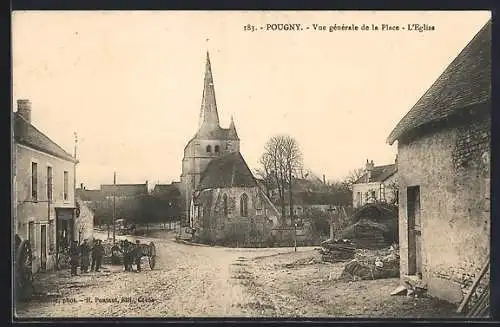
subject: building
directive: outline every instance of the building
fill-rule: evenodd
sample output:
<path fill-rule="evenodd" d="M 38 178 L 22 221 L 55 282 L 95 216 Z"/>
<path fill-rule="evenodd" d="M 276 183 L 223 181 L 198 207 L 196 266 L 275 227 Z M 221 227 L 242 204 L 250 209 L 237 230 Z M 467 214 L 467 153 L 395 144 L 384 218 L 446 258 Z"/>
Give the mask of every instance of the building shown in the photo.
<path fill-rule="evenodd" d="M 389 145 L 398 140 L 399 218 L 399 230 L 401 266 L 401 276 L 421 273 L 428 286 L 431 295 L 457 303 L 461 301 L 464 293 L 472 282 L 472 276 L 476 275 L 490 258 L 490 177 L 491 103 L 491 19 L 451 63 L 407 114 L 402 119 L 388 137 Z"/>
<path fill-rule="evenodd" d="M 71 241 L 76 239 L 75 218 L 76 209 L 75 196 L 75 173 L 77 160 L 33 125 L 31 121 L 31 102 L 27 100 L 17 100 L 18 107 L 13 118 L 14 146 L 13 150 L 14 196 L 14 231 L 23 240 L 30 240 L 34 257 L 33 266 L 33 272 L 55 268 L 58 250 L 69 245 Z"/>
<path fill-rule="evenodd" d="M 260 235 L 253 238 L 262 240 L 269 235 L 273 222 L 277 222 L 279 215 L 276 209 L 264 192 L 258 185 L 256 180 L 244 160 L 240 152 L 240 142 L 232 117 L 229 128 L 220 128 L 210 60 L 207 52 L 204 86 L 201 108 L 199 129 L 185 147 L 182 165 L 181 184 L 181 193 L 187 209 L 187 221 L 190 226 L 195 228 L 199 237 L 211 242 L 233 239 L 237 242 L 244 240 L 249 240 L 250 235 Z"/>
<path fill-rule="evenodd" d="M 148 194 L 148 180 L 143 184 L 102 184 L 100 188 L 101 194 L 107 199 L 111 199 L 115 198 L 117 200 L 133 199 Z"/>
<path fill-rule="evenodd" d="M 214 159 L 230 153 L 238 152 L 240 147 L 240 142 L 232 116 L 229 128 L 221 128 L 219 122 L 210 60 L 207 52 L 203 94 L 200 113 L 199 129 L 193 137 L 187 144 L 184 150 L 184 155 L 182 165 L 182 173 L 180 179 L 182 196 L 185 200 L 186 219 L 188 220 L 192 195 L 198 185 L 200 184 L 201 176 L 210 162 Z"/>
<path fill-rule="evenodd" d="M 396 181 L 397 163 L 391 164 L 379 166 L 375 166 L 373 160 L 369 161 L 367 159 L 364 173 L 352 184 L 353 206 L 355 208 L 362 206 L 367 203 L 372 203 L 378 201 L 392 203 L 397 202 L 397 192 Z"/>

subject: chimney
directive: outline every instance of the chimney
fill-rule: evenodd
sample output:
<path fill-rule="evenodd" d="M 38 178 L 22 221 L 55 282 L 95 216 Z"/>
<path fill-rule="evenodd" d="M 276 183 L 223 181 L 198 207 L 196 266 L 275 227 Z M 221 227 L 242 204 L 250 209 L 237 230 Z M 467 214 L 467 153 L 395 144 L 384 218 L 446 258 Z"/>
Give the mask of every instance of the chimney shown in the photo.
<path fill-rule="evenodd" d="M 28 122 L 31 123 L 31 101 L 26 99 L 18 99 L 17 102 L 17 113 Z"/>
<path fill-rule="evenodd" d="M 323 184 L 327 185 L 326 184 L 326 178 L 324 173 L 323 175 Z"/>
<path fill-rule="evenodd" d="M 80 189 L 84 190 L 82 189 L 84 189 L 84 185 L 82 182 L 80 185 Z"/>
<path fill-rule="evenodd" d="M 398 163 L 398 156 L 396 153 L 395 162 L 396 167 Z"/>
<path fill-rule="evenodd" d="M 374 167 L 374 163 L 372 159 L 370 163 L 367 158 L 365 169 L 366 171 L 366 182 L 367 184 L 370 180 L 372 171 Z"/>

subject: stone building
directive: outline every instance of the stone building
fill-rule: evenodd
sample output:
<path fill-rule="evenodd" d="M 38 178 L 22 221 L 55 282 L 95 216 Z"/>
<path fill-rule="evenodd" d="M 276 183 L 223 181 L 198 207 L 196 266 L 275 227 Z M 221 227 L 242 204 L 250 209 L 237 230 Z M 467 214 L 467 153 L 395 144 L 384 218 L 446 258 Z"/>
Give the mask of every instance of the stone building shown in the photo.
<path fill-rule="evenodd" d="M 209 54 L 207 52 L 204 86 L 201 108 L 199 129 L 185 147 L 182 165 L 181 186 L 181 193 L 185 203 L 187 224 L 197 230 L 197 236 L 208 242 L 228 241 L 232 239 L 237 242 L 252 239 L 256 242 L 269 236 L 274 222 L 278 221 L 279 213 L 259 186 L 240 153 L 240 142 L 232 117 L 229 128 L 220 128 Z"/>
<path fill-rule="evenodd" d="M 34 257 L 33 266 L 33 272 L 55 268 L 57 250 L 68 245 L 72 240 L 76 240 L 75 215 L 76 211 L 75 194 L 75 172 L 77 160 L 33 125 L 31 121 L 31 102 L 27 100 L 17 100 L 18 109 L 13 118 L 13 176 L 13 213 L 14 231 L 23 240 L 30 240 Z"/>
<path fill-rule="evenodd" d="M 375 166 L 373 160 L 369 162 L 367 158 L 364 174 L 352 184 L 353 206 L 355 208 L 362 206 L 367 203 L 372 203 L 378 201 L 391 203 L 397 201 L 397 189 L 396 184 L 397 163 L 379 166 Z"/>
<path fill-rule="evenodd" d="M 456 303 L 461 302 L 465 286 L 471 284 L 472 278 L 490 258 L 490 171 L 491 109 L 491 21 L 489 21 L 452 62 L 409 112 L 402 119 L 388 137 L 389 145 L 398 140 L 399 218 L 401 276 L 421 273 L 428 285 L 430 294 Z"/>

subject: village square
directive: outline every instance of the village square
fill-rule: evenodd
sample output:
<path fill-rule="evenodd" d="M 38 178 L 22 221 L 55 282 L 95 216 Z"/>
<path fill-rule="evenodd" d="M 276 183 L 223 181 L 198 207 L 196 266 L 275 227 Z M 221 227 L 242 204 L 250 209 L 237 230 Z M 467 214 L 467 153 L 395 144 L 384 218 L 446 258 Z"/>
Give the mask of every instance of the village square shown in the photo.
<path fill-rule="evenodd" d="M 387 162 L 377 162 L 366 156 L 341 179 L 326 178 L 329 172 L 312 171 L 304 159 L 308 155 L 300 141 L 300 133 L 267 133 L 256 165 L 248 163 L 239 121 L 218 98 L 217 68 L 225 63 L 215 61 L 212 50 L 204 50 L 204 71 L 198 71 L 201 89 L 190 97 L 201 98 L 201 108 L 191 108 L 200 121 L 185 141 L 181 159 L 171 173 L 180 176 L 169 183 L 124 179 L 119 169 L 107 171 L 109 181 L 90 187 L 86 183 L 92 176 L 79 172 L 85 161 L 79 154 L 81 134 L 73 134 L 73 150 L 65 149 L 37 125 L 37 101 L 18 97 L 12 118 L 13 202 L 12 210 L 14 315 L 18 319 L 48 317 L 112 317 L 117 318 L 140 317 L 269 317 L 469 318 L 489 316 L 490 220 L 491 58 L 491 19 L 462 48 L 414 104 L 403 109 L 398 121 L 387 133 L 380 145 L 397 147 L 397 155 Z M 141 156 L 123 140 L 124 151 Z M 254 133 L 259 133 L 259 121 L 245 122 L 255 125 Z M 159 151 L 172 151 L 168 142 Z M 172 131 L 183 121 L 169 124 Z M 101 131 L 100 138 L 112 131 Z M 185 81 L 179 77 L 176 86 Z"/>

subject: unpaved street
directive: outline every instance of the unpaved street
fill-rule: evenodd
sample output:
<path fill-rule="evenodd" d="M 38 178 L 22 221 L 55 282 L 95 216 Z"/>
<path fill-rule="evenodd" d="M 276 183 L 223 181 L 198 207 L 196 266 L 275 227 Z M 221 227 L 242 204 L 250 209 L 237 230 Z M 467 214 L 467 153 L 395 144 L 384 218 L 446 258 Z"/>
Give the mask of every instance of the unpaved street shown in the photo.
<path fill-rule="evenodd" d="M 144 242 L 155 241 L 158 256 L 155 270 L 150 270 L 145 259 L 142 273 L 124 272 L 121 266 L 106 266 L 102 272 L 94 272 L 71 278 L 68 270 L 37 275 L 36 289 L 39 294 L 31 302 L 17 305 L 17 317 L 334 317 L 345 316 L 412 317 L 451 316 L 454 308 L 431 299 L 411 299 L 404 296 L 392 297 L 388 294 L 398 285 L 397 279 L 367 281 L 348 283 L 336 281 L 342 269 L 342 264 L 327 264 L 320 262 L 313 248 L 300 248 L 296 254 L 291 248 L 257 249 L 236 249 L 190 245 L 173 242 L 174 235 L 170 233 L 160 238 L 139 238 Z"/>

